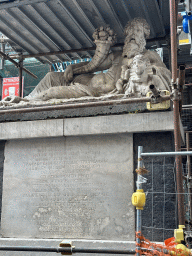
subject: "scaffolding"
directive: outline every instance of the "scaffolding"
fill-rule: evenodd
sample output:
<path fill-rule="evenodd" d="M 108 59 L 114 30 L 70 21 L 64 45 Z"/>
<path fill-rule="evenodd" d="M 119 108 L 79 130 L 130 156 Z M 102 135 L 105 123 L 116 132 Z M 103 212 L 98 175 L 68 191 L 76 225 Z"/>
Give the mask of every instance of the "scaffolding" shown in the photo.
<path fill-rule="evenodd" d="M 137 236 L 136 240 L 137 248 L 136 246 L 137 255 L 139 256 L 142 250 L 141 245 L 142 243 L 140 238 L 143 233 L 152 236 L 146 237 L 152 241 L 159 241 L 163 242 L 167 239 L 173 236 L 173 231 L 175 232 L 180 220 L 178 222 L 178 212 L 181 211 L 178 198 L 180 195 L 184 203 L 184 195 L 186 198 L 186 203 L 182 205 L 183 209 L 187 207 L 188 211 L 184 210 L 189 216 L 190 221 L 191 211 L 190 207 L 191 203 L 191 192 L 192 191 L 188 190 L 182 193 L 179 193 L 177 188 L 178 184 L 176 181 L 175 162 L 169 160 L 169 165 L 165 162 L 167 157 L 178 156 L 185 156 L 189 157 L 192 155 L 192 151 L 179 152 L 157 152 L 143 153 L 143 147 L 139 145 L 138 150 L 138 158 L 137 179 L 136 183 L 137 185 L 137 191 L 135 194 L 140 192 L 144 193 L 142 188 L 142 184 L 147 184 L 147 179 L 144 174 L 149 171 L 149 186 L 145 185 L 146 192 L 148 199 L 147 212 L 149 216 L 149 200 L 151 204 L 151 226 L 150 223 L 150 216 L 147 221 L 148 225 L 142 225 L 142 213 L 143 207 L 139 208 L 137 202 L 136 230 Z M 152 157 L 162 157 L 158 161 L 162 161 L 161 168 L 162 170 L 159 169 L 160 165 L 156 166 L 156 178 L 158 174 L 159 187 L 154 185 L 154 161 Z M 146 157 L 150 157 L 151 165 L 150 171 L 145 169 L 144 160 Z M 162 217 L 161 219 L 161 223 L 159 223 L 159 217 L 156 216 L 156 223 L 154 220 L 154 211 L 157 207 L 158 211 L 158 215 Z M 170 172 L 168 173 L 165 168 L 173 169 L 172 177 L 170 177 Z M 187 236 L 190 230 L 190 226 L 188 224 L 186 234 Z M 149 233 L 145 232 L 145 228 L 151 231 Z M 142 201 L 141 198 L 141 193 L 137 199 Z M 173 185 L 175 186 L 175 192 L 172 191 Z M 167 184 L 166 179 L 169 180 L 168 187 Z M 169 206 L 167 213 L 166 211 L 166 207 Z M 167 214 L 168 212 L 169 216 L 172 213 L 171 219 Z M 174 182 L 171 187 L 170 182 Z M 143 206 L 145 206 L 145 201 L 143 201 Z M 189 249 L 192 244 L 189 243 Z M 187 189 L 191 187 L 188 185 Z M 188 199 L 190 203 L 188 206 Z M 172 210 L 169 210 L 171 206 Z"/>

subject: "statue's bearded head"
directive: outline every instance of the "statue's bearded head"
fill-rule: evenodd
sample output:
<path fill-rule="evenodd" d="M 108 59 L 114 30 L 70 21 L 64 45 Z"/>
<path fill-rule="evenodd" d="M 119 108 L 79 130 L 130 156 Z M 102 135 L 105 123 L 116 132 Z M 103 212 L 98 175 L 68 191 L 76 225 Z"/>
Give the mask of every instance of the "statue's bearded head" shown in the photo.
<path fill-rule="evenodd" d="M 123 50 L 123 57 L 133 58 L 136 54 L 138 54 L 142 53 L 144 51 L 146 44 L 146 38 L 148 38 L 150 34 L 150 28 L 148 24 L 145 19 L 140 18 L 136 18 L 129 22 L 128 22 L 125 28 L 125 36 L 126 34 L 125 42 Z"/>

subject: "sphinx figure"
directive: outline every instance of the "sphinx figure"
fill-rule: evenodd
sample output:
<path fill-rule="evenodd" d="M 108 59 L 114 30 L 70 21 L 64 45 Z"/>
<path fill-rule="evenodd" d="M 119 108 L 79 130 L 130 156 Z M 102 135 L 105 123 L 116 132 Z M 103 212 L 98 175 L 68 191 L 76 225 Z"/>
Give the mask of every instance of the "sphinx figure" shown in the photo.
<path fill-rule="evenodd" d="M 36 87 L 24 100 L 28 101 L 33 100 L 40 100 L 45 101 L 51 99 L 61 99 L 78 98 L 87 96 L 98 97 L 109 94 L 125 94 L 125 96 L 145 96 L 148 89 L 147 85 L 153 82 L 158 89 L 163 90 L 170 90 L 171 74 L 155 51 L 146 50 L 146 38 L 148 38 L 150 34 L 150 29 L 148 23 L 143 18 L 136 18 L 128 23 L 125 28 L 125 43 L 122 51 L 114 52 L 110 52 L 110 48 L 116 41 L 116 36 L 113 31 L 108 27 L 101 27 L 94 32 L 93 36 L 96 47 L 95 55 L 89 63 L 86 62 L 75 64 L 68 66 L 65 72 L 49 72 L 40 82 Z M 145 75 L 140 74 L 140 83 L 142 79 L 147 79 L 147 81 L 143 81 L 143 85 L 139 88 L 138 84 L 134 84 L 133 73 L 137 74 L 138 67 L 134 66 L 135 61 L 134 57 L 141 54 L 145 61 L 142 60 L 143 64 L 143 71 Z M 4 100 L 7 101 L 14 102 L 14 99 L 8 97 Z M 108 72 L 96 74 L 94 72 L 106 70 Z M 22 100 L 17 98 L 16 102 Z"/>

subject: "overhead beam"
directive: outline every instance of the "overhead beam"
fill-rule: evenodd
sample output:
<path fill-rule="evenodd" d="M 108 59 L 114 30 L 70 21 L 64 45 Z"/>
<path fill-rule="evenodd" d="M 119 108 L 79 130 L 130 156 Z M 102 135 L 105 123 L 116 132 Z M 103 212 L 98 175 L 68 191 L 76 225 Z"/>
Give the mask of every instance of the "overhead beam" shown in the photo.
<path fill-rule="evenodd" d="M 16 0 L 14 1 L 5 3 L 4 1 L 4 3 L 0 3 L 0 9 L 5 9 L 9 8 L 22 6 L 41 2 L 45 2 L 48 0 L 19 0 L 21 1 Z"/>
<path fill-rule="evenodd" d="M 61 0 L 58 0 L 58 2 L 65 12 L 66 12 L 69 17 L 74 23 L 84 36 L 91 44 L 92 45 L 93 45 L 93 41 L 92 40 L 82 27 L 80 26 L 78 22 L 75 18 L 71 13 L 62 2 Z M 94 32 L 94 27 L 93 30 Z"/>
<path fill-rule="evenodd" d="M 128 20 L 132 20 L 133 18 L 130 12 L 129 11 L 129 10 L 124 0 L 120 0 L 120 1 L 122 5 L 123 6 L 128 18 Z"/>
<path fill-rule="evenodd" d="M 2 17 L 1 18 L 1 22 L 7 26 L 8 27 L 15 33 L 20 37 L 21 42 L 25 42 L 32 48 L 38 52 L 39 52 L 40 48 L 35 45 L 33 45 L 29 39 L 24 35 L 21 33 L 19 29 L 13 28 L 14 27 L 10 25 L 12 24 L 6 20 Z M 52 61 L 48 59 L 47 59 L 51 64 Z M 21 43 L 17 44 L 20 45 L 21 45 Z M 22 48 L 24 49 L 23 46 Z"/>
<path fill-rule="evenodd" d="M 82 17 L 86 20 L 87 24 L 89 24 L 89 25 L 93 31 L 96 29 L 89 18 L 87 16 L 79 4 L 76 0 L 72 0 L 72 1 L 76 6 L 81 13 Z"/>
<path fill-rule="evenodd" d="M 112 5 L 111 1 L 107 0 L 105 0 L 105 3 L 108 7 L 111 12 L 112 16 L 113 18 L 114 16 L 115 21 L 118 25 L 120 29 L 122 32 L 123 34 L 124 30 L 124 27 L 121 22 L 116 13 L 113 6 Z"/>
<path fill-rule="evenodd" d="M 2 28 L 0 25 L 0 30 L 5 36 L 9 37 L 9 38 L 14 44 L 19 46 L 24 50 L 30 54 L 32 54 L 31 50 L 29 50 L 29 48 L 24 45 L 23 44 L 21 41 L 19 41 L 11 36 L 9 35 L 11 34 L 7 34 L 7 32 L 6 28 Z M 37 58 L 40 62 L 43 60 L 38 59 L 38 56 Z M 17 59 L 20 57 L 15 58 Z M 17 56 L 19 56 L 18 54 Z"/>
<path fill-rule="evenodd" d="M 150 27 L 151 32 L 153 36 L 154 38 L 156 34 L 152 23 L 151 22 L 148 11 L 147 12 L 147 7 L 144 1 L 140 0 L 140 5 L 142 8 L 145 15 L 147 21 Z M 158 41 L 155 42 L 157 46 L 157 48 L 160 48 L 160 45 Z"/>
<path fill-rule="evenodd" d="M 99 18 L 103 21 L 103 24 L 107 25 L 103 17 L 98 9 L 93 1 L 94 0 L 90 0 L 88 1 L 92 4 L 91 5 L 94 9 L 94 10 Z M 102 24 L 101 23 L 101 25 L 102 25 Z"/>
<path fill-rule="evenodd" d="M 161 11 L 157 2 L 155 0 L 154 3 L 155 4 L 158 15 L 160 22 L 160 24 L 159 24 L 165 36 L 165 34 L 166 34 L 163 21 Z"/>
<path fill-rule="evenodd" d="M 34 57 L 34 58 L 46 56 L 60 54 L 75 53 L 73 52 L 93 51 L 97 48 L 94 46 L 95 47 L 90 47 L 77 49 L 73 49 L 61 51 L 57 51 L 51 52 L 41 53 L 33 54 L 23 55 L 24 60 L 26 58 L 30 58 Z M 168 38 L 165 37 L 158 37 L 160 38 L 148 39 L 147 42 L 164 41 Z M 124 43 L 118 43 L 111 47 L 112 48 L 123 47 L 124 45 Z M 20 57 L 19 56 L 18 54 L 14 55 L 10 55 L 10 56 L 12 59 L 16 59 Z"/>
<path fill-rule="evenodd" d="M 11 10 L 7 10 L 7 13 L 19 23 L 21 27 L 22 25 L 23 29 L 27 29 L 28 33 L 29 31 L 31 35 L 35 38 L 43 45 L 49 50 L 50 50 L 50 48 L 43 40 L 38 37 L 36 33 L 31 30 L 30 27 L 22 20 L 21 22 L 21 19 L 14 14 Z M 50 63 L 52 62 L 52 60 L 48 58 L 47 58 Z M 30 42 L 29 44 L 29 40 L 28 42 L 27 40 L 28 44 L 32 45 L 31 44 Z M 26 41 L 26 39 L 24 40 Z"/>
<path fill-rule="evenodd" d="M 51 12 L 54 16 L 55 14 L 55 17 L 59 23 L 58 24 L 60 23 L 61 25 L 67 33 L 67 34 L 71 36 L 75 42 L 79 44 L 80 47 L 82 47 L 81 43 L 77 40 L 77 39 L 69 30 L 66 26 L 61 20 L 58 16 L 53 9 L 51 9 L 47 3 L 44 3 L 45 7 L 48 8 L 49 12 Z M 65 41 L 66 43 L 69 47 L 70 48 L 72 48 L 70 44 L 69 46 L 69 43 L 66 42 L 66 39 Z M 77 53 L 76 55 L 79 59 L 81 58 Z M 59 26 L 60 28 L 60 25 Z"/>
<path fill-rule="evenodd" d="M 58 45 L 58 44 L 54 38 L 53 37 L 53 36 L 47 34 L 47 33 L 43 27 L 38 24 L 37 23 L 31 15 L 29 15 L 29 13 L 23 10 L 25 9 L 21 8 L 20 7 L 20 11 L 27 16 L 28 20 L 29 20 L 34 24 L 36 28 L 38 28 L 39 31 L 41 31 L 41 33 L 51 41 L 58 49 L 59 50 L 61 50 L 62 46 Z M 56 33 L 57 33 L 59 37 L 63 40 L 57 32 L 55 32 L 55 29 L 40 15 L 36 8 L 33 7 L 35 6 L 30 6 L 33 12 L 34 11 L 39 17 L 39 18 L 43 20 L 46 24 L 48 26 Z M 70 57 L 66 55 L 66 57 L 70 62 L 71 60 L 71 58 Z"/>
<path fill-rule="evenodd" d="M 95 47 L 89 47 L 87 48 L 73 49 L 61 51 L 56 51 L 44 53 L 33 54 L 23 55 L 24 60 L 26 58 L 30 58 L 35 57 L 33 58 L 47 56 L 51 55 L 62 54 L 64 54 L 78 52 L 94 50 L 97 48 Z M 10 55 L 11 58 L 16 59 L 20 56 L 17 54 L 15 55 Z"/>

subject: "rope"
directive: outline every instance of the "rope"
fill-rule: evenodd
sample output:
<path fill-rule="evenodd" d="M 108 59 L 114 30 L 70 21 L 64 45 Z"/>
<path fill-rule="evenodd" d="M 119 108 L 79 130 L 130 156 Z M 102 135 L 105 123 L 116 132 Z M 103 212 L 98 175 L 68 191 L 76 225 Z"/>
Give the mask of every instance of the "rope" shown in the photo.
<path fill-rule="evenodd" d="M 149 171 L 145 168 L 140 167 L 140 168 L 135 170 L 137 174 L 142 175 L 143 174 L 147 174 L 148 172 Z"/>

